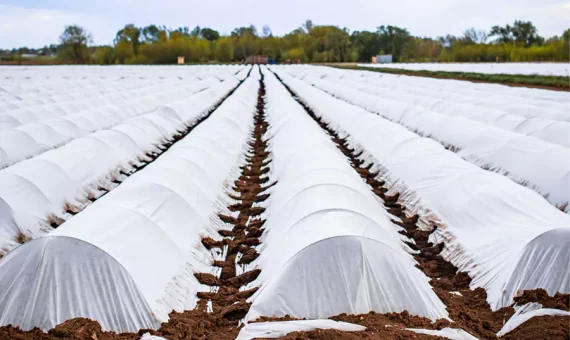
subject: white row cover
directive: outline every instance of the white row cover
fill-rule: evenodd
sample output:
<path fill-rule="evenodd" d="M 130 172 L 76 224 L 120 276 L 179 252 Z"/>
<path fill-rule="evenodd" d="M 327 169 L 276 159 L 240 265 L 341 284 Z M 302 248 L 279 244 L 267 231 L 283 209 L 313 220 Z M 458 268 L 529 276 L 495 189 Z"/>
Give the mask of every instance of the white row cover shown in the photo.
<path fill-rule="evenodd" d="M 338 69 L 320 68 L 317 73 L 310 74 L 306 79 L 318 77 L 335 82 L 339 82 L 348 87 L 374 95 L 384 100 L 401 102 L 414 107 L 408 111 L 420 111 L 425 110 L 448 116 L 459 116 L 520 134 L 532 136 L 570 149 L 570 102 L 566 102 L 562 110 L 552 110 L 551 106 L 557 102 L 547 101 L 541 101 L 540 105 L 520 107 L 521 103 L 516 103 L 517 112 L 511 113 L 503 108 L 481 105 L 477 92 L 457 93 L 449 91 L 442 91 L 411 84 L 405 87 L 394 86 L 394 82 L 399 82 L 399 78 L 394 79 L 383 77 L 357 77 L 350 71 L 339 73 Z"/>
<path fill-rule="evenodd" d="M 478 106 L 483 110 L 499 110 L 509 114 L 530 118 L 540 118 L 561 121 L 570 121 L 570 114 L 567 109 L 570 102 L 570 94 L 567 92 L 524 88 L 525 87 L 511 87 L 498 84 L 474 83 L 466 81 L 395 75 L 368 71 L 354 71 L 326 68 L 328 67 L 317 68 L 309 66 L 289 66 L 290 70 L 305 72 L 309 74 L 322 73 L 348 80 L 368 83 L 370 87 L 377 87 L 417 95 L 421 95 L 431 98 L 439 98 L 449 104 L 449 102 L 466 104 Z"/>
<path fill-rule="evenodd" d="M 408 311 L 412 314 L 435 319 L 448 317 L 445 307 L 432 290 L 426 276 L 418 269 L 408 247 L 403 241 L 408 239 L 397 232 L 402 229 L 391 222 L 392 217 L 383 207 L 380 201 L 352 167 L 330 138 L 304 111 L 272 74 L 266 71 L 265 81 L 267 88 L 267 119 L 270 125 L 272 161 L 270 177 L 279 182 L 270 189 L 271 196 L 266 202 L 266 211 L 263 215 L 266 220 L 262 243 L 258 250 L 261 256 L 249 266 L 262 268 L 261 274 L 250 286 L 262 286 L 251 299 L 252 305 L 246 317 L 248 321 L 264 316 L 282 317 L 286 315 L 299 318 L 322 319 L 343 313 L 358 314 L 373 311 L 384 313 Z"/>
<path fill-rule="evenodd" d="M 358 107 L 337 99 L 282 72 L 278 73 L 316 113 L 350 135 L 350 142 L 353 147 L 362 147 L 388 171 L 386 176 L 393 184 L 393 189 L 404 193 L 404 203 L 411 208 L 411 213 L 419 213 L 425 222 L 431 220 L 440 226 L 432 236 L 434 242 L 445 242 L 445 248 L 441 255 L 473 278 L 471 287 L 482 287 L 487 290 L 489 304 L 494 310 L 511 304 L 514 296 L 525 290 L 543 288 L 550 294 L 570 292 L 570 270 L 568 266 L 570 217 L 552 206 L 537 193 L 495 173 L 483 170 L 465 161 L 433 140 L 420 137 L 398 124 L 393 123 Z"/>
<path fill-rule="evenodd" d="M 259 338 L 280 338 L 291 332 L 312 331 L 319 329 L 333 329 L 345 332 L 351 332 L 364 331 L 366 327 L 359 325 L 343 322 L 339 322 L 326 319 L 324 320 L 299 320 L 276 322 L 260 322 L 247 324 L 241 329 L 236 340 L 249 340 Z"/>
<path fill-rule="evenodd" d="M 92 109 L 86 104 L 87 108 L 77 111 L 72 110 L 72 114 L 55 115 L 49 114 L 52 118 L 38 121 L 38 116 L 30 112 L 30 110 L 5 113 L 0 118 L 6 125 L 15 124 L 15 127 L 0 131 L 0 168 L 5 167 L 30 157 L 37 155 L 50 149 L 58 147 L 74 139 L 102 129 L 111 127 L 129 118 L 150 112 L 162 106 L 170 104 L 207 89 L 220 83 L 218 78 L 210 77 L 205 80 L 195 82 L 182 86 L 175 84 L 169 84 L 158 91 L 133 99 L 121 100 L 116 103 L 96 107 Z M 233 74 L 226 74 L 226 79 L 235 79 Z M 47 112 L 45 107 L 37 108 L 43 113 Z M 85 103 L 92 100 L 84 99 Z M 14 122 L 6 121 L 13 118 Z M 23 119 L 27 122 L 22 124 Z"/>
<path fill-rule="evenodd" d="M 534 317 L 547 316 L 570 317 L 570 312 L 558 309 L 543 308 L 542 304 L 536 303 L 529 303 L 522 306 L 515 307 L 515 314 L 506 322 L 502 328 L 497 334 L 498 337 L 504 336 L 512 331 L 521 325 Z"/>
<path fill-rule="evenodd" d="M 438 71 L 495 74 L 542 75 L 549 75 L 570 77 L 570 63 L 534 63 L 530 62 L 526 63 L 517 62 L 501 63 L 458 63 L 402 63 L 380 64 L 359 64 L 358 66 L 366 67 L 399 69 L 410 70 L 417 70 Z"/>
<path fill-rule="evenodd" d="M 12 81 L 20 87 L 1 92 L 14 98 L 6 98 L 0 105 L 0 115 L 2 122 L 0 129 L 13 128 L 19 124 L 42 121 L 47 119 L 75 113 L 79 111 L 136 99 L 143 99 L 147 97 L 161 98 L 176 91 L 184 92 L 190 86 L 201 81 L 219 81 L 235 73 L 235 70 L 229 69 L 221 71 L 213 68 L 207 70 L 192 72 L 192 76 L 185 79 L 175 78 L 159 79 L 155 80 L 144 77 L 126 77 L 118 79 L 109 79 L 105 78 L 87 79 L 76 77 L 72 79 L 20 79 Z M 42 87 L 30 89 L 23 86 L 35 85 L 35 83 L 40 83 Z M 2 83 L 2 87 L 6 88 L 6 83 Z"/>
<path fill-rule="evenodd" d="M 0 71 L 0 98 L 4 99 L 0 104 L 0 115 L 9 110 L 30 108 L 52 104 L 66 104 L 61 108 L 65 109 L 67 104 L 74 103 L 89 98 L 108 98 L 106 99 L 136 97 L 152 93 L 167 85 L 177 85 L 183 88 L 186 84 L 212 77 L 232 74 L 245 67 L 236 65 L 231 67 L 209 66 L 202 66 L 182 68 L 162 67 L 154 68 L 136 67 L 97 67 L 91 66 L 86 68 L 60 67 L 11 68 L 11 76 Z"/>
<path fill-rule="evenodd" d="M 414 131 L 456 148 L 459 155 L 473 163 L 506 175 L 518 183 L 529 187 L 546 197 L 556 207 L 565 207 L 566 211 L 570 211 L 570 153 L 570 149 L 531 137 L 525 136 L 481 123 L 464 117 L 443 115 L 414 105 L 386 98 L 382 98 L 333 82 L 314 77 L 306 77 L 305 81 L 339 98 L 401 124 Z"/>
<path fill-rule="evenodd" d="M 196 307 L 196 291 L 206 289 L 193 276 L 194 271 L 206 272 L 211 270 L 211 255 L 200 243 L 200 235 L 220 238 L 211 227 L 210 220 L 217 212 L 217 196 L 222 195 L 228 174 L 236 171 L 251 129 L 259 85 L 256 80 L 248 79 L 210 117 L 146 168 L 130 177 L 117 188 L 98 200 L 47 236 L 27 243 L 17 248 L 0 261 L 0 325 L 12 324 L 27 330 L 36 326 L 46 330 L 70 318 L 85 317 L 100 322 L 104 330 L 135 332 L 142 328 L 158 328 L 160 322 L 166 322 L 172 309 L 179 312 Z M 88 263 L 98 263 L 98 281 L 94 283 L 84 268 L 92 266 Z M 61 243 L 70 238 L 78 241 L 75 247 L 57 246 L 48 247 L 52 242 Z M 65 282 L 61 289 L 48 289 L 56 283 Z M 33 294 L 35 287 L 43 287 L 40 294 Z M 79 264 L 70 263 L 69 259 L 80 258 Z M 103 296 L 97 292 L 112 292 Z M 98 251 L 85 254 L 96 247 Z"/>
<path fill-rule="evenodd" d="M 421 334 L 443 337 L 444 338 L 454 340 L 479 340 L 479 339 L 470 334 L 463 330 L 455 328 L 444 328 L 440 330 L 420 329 L 406 328 L 406 330 Z"/>
<path fill-rule="evenodd" d="M 15 239 L 21 233 L 29 237 L 35 238 L 52 229 L 46 221 L 51 214 L 66 219 L 64 204 L 68 202 L 80 207 L 88 203 L 87 196 L 90 192 L 98 192 L 97 187 L 111 188 L 116 185 L 110 181 L 114 178 L 121 178 L 120 170 L 131 172 L 139 157 L 144 157 L 145 153 L 154 151 L 156 146 L 170 139 L 177 133 L 210 110 L 217 102 L 238 85 L 238 81 L 231 78 L 221 83 L 187 98 L 182 99 L 149 113 L 128 120 L 108 130 L 103 130 L 75 140 L 63 146 L 0 171 L 0 201 L 8 206 L 6 214 L 16 223 L 0 222 L 0 254 L 7 252 L 16 245 Z"/>

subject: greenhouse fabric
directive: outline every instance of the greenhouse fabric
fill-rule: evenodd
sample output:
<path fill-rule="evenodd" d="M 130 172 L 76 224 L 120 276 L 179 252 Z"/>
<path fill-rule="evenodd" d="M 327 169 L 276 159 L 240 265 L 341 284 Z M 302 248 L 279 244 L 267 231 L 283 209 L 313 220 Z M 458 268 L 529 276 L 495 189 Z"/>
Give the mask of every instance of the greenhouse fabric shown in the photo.
<path fill-rule="evenodd" d="M 570 227 L 570 216 L 555 208 L 536 192 L 515 183 L 502 175 L 484 170 L 467 162 L 435 141 L 418 136 L 402 126 L 337 99 L 277 69 L 279 75 L 316 114 L 350 135 L 349 142 L 350 147 L 368 152 L 364 157 L 383 167 L 377 171 L 385 171 L 384 178 L 398 191 L 403 193 L 403 203 L 410 208 L 409 214 L 418 213 L 438 225 L 438 230 L 429 238 L 433 243 L 444 242 L 445 247 L 441 255 L 450 261 L 462 271 L 466 271 L 472 278 L 471 287 L 482 287 L 486 289 L 488 302 L 493 310 L 510 305 L 512 292 L 503 292 L 507 283 L 512 291 L 522 287 L 544 288 L 552 291 L 559 289 L 566 294 L 568 287 L 555 271 L 544 267 L 543 276 L 538 280 L 525 268 L 554 252 L 559 254 L 560 264 L 567 257 L 570 250 L 562 240 L 550 246 L 538 236 L 565 235 Z M 552 265 L 560 266 L 556 259 L 552 259 Z"/>
<path fill-rule="evenodd" d="M 518 327 L 525 322 L 529 320 L 534 317 L 547 316 L 570 316 L 570 312 L 562 310 L 557 309 L 543 308 L 542 304 L 536 303 L 529 303 L 522 306 L 515 307 L 515 314 L 504 324 L 502 328 L 497 334 L 498 337 L 504 336 Z"/>
<path fill-rule="evenodd" d="M 124 332 L 135 332 L 142 328 L 157 328 L 160 324 L 153 316 L 152 312 L 129 273 L 116 260 L 100 249 L 84 241 L 68 237 L 44 237 L 30 242 L 12 252 L 0 261 L 0 325 L 14 324 L 27 331 L 37 326 L 46 331 L 71 318 L 84 317 L 99 321 L 103 329 Z"/>
<path fill-rule="evenodd" d="M 425 275 L 417 269 L 409 247 L 404 243 L 407 239 L 397 231 L 402 230 L 390 220 L 395 217 L 389 214 L 330 138 L 287 93 L 285 89 L 271 73 L 264 71 L 267 91 L 267 120 L 271 126 L 269 147 L 272 153 L 271 176 L 278 182 L 271 189 L 263 215 L 266 219 L 259 258 L 251 265 L 262 269 L 261 275 L 247 287 L 262 286 L 251 298 L 252 304 L 245 320 L 254 320 L 261 316 L 289 316 L 312 319 L 325 318 L 343 313 L 356 314 L 376 311 L 381 313 L 409 311 L 413 314 L 435 319 L 444 318 L 448 315 L 443 304 L 433 292 Z"/>
<path fill-rule="evenodd" d="M 18 283 L 18 291 L 6 290 L 0 303 L 0 320 L 27 328 L 39 325 L 47 329 L 67 319 L 89 315 L 93 320 L 101 322 L 105 329 L 116 331 L 137 331 L 144 328 L 158 328 L 161 322 L 166 322 L 173 310 L 180 312 L 194 308 L 197 299 L 196 292 L 207 289 L 194 278 L 194 272 L 212 272 L 210 251 L 200 245 L 201 235 L 219 238 L 211 224 L 211 218 L 217 215 L 219 207 L 218 197 L 224 193 L 226 180 L 240 163 L 244 146 L 248 139 L 252 125 L 259 84 L 256 80 L 247 79 L 211 116 L 149 165 L 128 178 L 118 187 L 94 202 L 83 211 L 61 225 L 47 236 L 20 246 L 0 262 L 0 277 L 5 288 Z M 20 265 L 25 262 L 32 248 L 37 247 L 39 255 L 47 239 L 57 243 L 61 239 L 80 240 L 74 250 L 79 258 L 90 249 L 96 248 L 103 258 L 111 258 L 129 279 L 130 290 L 137 293 L 132 310 L 97 307 L 99 295 L 92 293 L 82 276 L 66 277 L 75 270 L 66 262 L 59 265 L 59 253 L 46 252 L 37 266 L 25 266 L 27 278 L 19 274 Z M 43 273 L 52 271 L 74 289 L 57 291 L 56 299 L 48 294 L 25 295 L 26 303 L 10 303 L 15 299 L 22 300 L 22 292 L 35 290 L 34 282 L 41 282 Z M 68 303 L 79 300 L 73 294 L 81 294 L 81 305 L 43 321 L 46 308 L 59 312 L 57 302 Z M 98 272 L 100 289 L 121 292 L 121 286 L 115 287 L 114 272 Z M 127 324 L 119 324 L 115 320 L 127 320 L 145 314 L 147 319 L 137 319 Z M 96 308 L 97 313 L 81 309 L 84 305 Z M 211 161 L 201 161 L 206 155 Z M 151 315 L 154 319 L 152 323 L 147 320 Z M 35 306 L 45 306 L 44 310 Z"/>
<path fill-rule="evenodd" d="M 463 330 L 459 329 L 451 328 L 444 328 L 440 330 L 418 329 L 410 328 L 406 328 L 406 330 L 412 331 L 417 333 L 422 334 L 437 336 L 447 338 L 453 340 L 477 340 L 479 339 Z"/>
<path fill-rule="evenodd" d="M 522 184 L 535 190 L 547 198 L 553 205 L 562 207 L 570 201 L 570 149 L 565 147 L 472 120 L 463 116 L 447 115 L 441 113 L 441 108 L 435 111 L 411 104 L 404 98 L 398 100 L 398 96 L 383 93 L 379 96 L 366 93 L 366 90 L 349 88 L 345 83 L 333 82 L 313 76 L 306 76 L 305 81 L 333 95 L 392 121 L 398 123 L 423 136 L 427 136 L 456 151 L 459 155 L 475 164 L 501 173 Z M 560 141 L 568 139 L 569 131 L 561 131 L 561 136 L 551 136 Z M 527 166 L 530 164 L 541 164 L 541 166 Z M 476 113 L 485 114 L 475 108 Z M 462 108 L 458 112 L 466 112 Z"/>
<path fill-rule="evenodd" d="M 88 203 L 86 196 L 91 192 L 98 192 L 98 186 L 112 188 L 117 185 L 110 181 L 120 176 L 119 171 L 130 172 L 138 162 L 140 157 L 146 157 L 145 153 L 155 151 L 157 146 L 169 140 L 181 130 L 209 111 L 221 98 L 238 85 L 237 79 L 229 79 L 216 86 L 152 112 L 128 120 L 110 129 L 104 130 L 76 139 L 61 147 L 41 154 L 0 171 L 0 196 L 10 207 L 19 231 L 32 238 L 38 237 L 52 228 L 45 222 L 51 214 L 66 219 L 64 204 L 69 203 L 81 207 Z M 0 249 L 10 249 L 15 246 L 14 239 L 17 234 L 6 230 L 6 239 L 0 238 Z M 0 230 L 9 229 L 1 224 Z"/>

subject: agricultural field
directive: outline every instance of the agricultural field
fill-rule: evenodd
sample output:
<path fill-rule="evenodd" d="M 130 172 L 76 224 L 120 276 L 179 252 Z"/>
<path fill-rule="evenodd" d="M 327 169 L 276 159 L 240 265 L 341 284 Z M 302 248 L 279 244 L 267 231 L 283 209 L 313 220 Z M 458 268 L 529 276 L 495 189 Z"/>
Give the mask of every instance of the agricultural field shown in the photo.
<path fill-rule="evenodd" d="M 359 64 L 359 66 L 389 68 L 420 71 L 420 70 L 431 71 L 464 72 L 491 74 L 531 75 L 556 76 L 570 76 L 570 63 L 532 63 L 527 63 L 404 63 L 382 64 Z"/>
<path fill-rule="evenodd" d="M 473 82 L 491 83 L 519 87 L 526 87 L 561 91 L 570 92 L 570 63 L 396 63 L 394 64 L 368 64 L 346 65 L 340 64 L 335 66 L 344 69 L 365 70 L 384 73 L 444 79 L 465 80 Z"/>
<path fill-rule="evenodd" d="M 306 65 L 284 66 L 211 65 L 207 66 L 109 66 L 0 67 L 0 339 L 296 339 L 568 339 L 570 333 L 570 93 Z"/>

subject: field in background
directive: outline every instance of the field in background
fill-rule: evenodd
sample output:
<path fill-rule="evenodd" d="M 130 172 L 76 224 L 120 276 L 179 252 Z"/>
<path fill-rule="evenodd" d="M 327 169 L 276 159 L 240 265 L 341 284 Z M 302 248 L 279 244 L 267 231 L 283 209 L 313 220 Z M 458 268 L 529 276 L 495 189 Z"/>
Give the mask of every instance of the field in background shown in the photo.
<path fill-rule="evenodd" d="M 401 64 L 362 64 L 350 63 L 342 64 L 330 64 L 330 66 L 347 69 L 360 70 L 404 75 L 445 79 L 465 80 L 475 82 L 494 83 L 512 86 L 519 86 L 539 88 L 562 91 L 570 91 L 570 76 L 564 74 L 564 70 L 570 70 L 569 64 L 565 63 L 558 64 L 564 66 L 555 68 L 548 67 L 555 64 L 545 63 L 545 68 L 541 70 L 540 63 L 529 64 L 517 63 L 503 63 L 499 64 L 479 63 L 467 64 L 469 63 L 423 64 L 419 63 Z M 541 72 L 538 74 L 529 74 L 534 72 Z"/>

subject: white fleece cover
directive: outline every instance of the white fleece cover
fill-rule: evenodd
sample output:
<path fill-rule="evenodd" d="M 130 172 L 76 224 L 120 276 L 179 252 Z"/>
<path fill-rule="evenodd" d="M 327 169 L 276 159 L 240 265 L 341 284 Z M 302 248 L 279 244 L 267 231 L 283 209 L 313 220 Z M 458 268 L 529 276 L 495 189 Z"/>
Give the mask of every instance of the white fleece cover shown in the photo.
<path fill-rule="evenodd" d="M 416 135 L 402 126 L 335 98 L 279 70 L 280 75 L 317 114 L 349 134 L 351 147 L 364 148 L 369 159 L 382 166 L 386 176 L 396 191 L 402 191 L 404 203 L 411 208 L 410 213 L 418 213 L 440 227 L 431 237 L 434 242 L 444 241 L 446 245 L 442 254 L 462 271 L 467 271 L 472 278 L 471 288 L 482 287 L 486 289 L 491 308 L 496 309 L 512 304 L 513 296 L 526 289 L 544 288 L 550 295 L 570 292 L 570 269 L 564 262 L 570 250 L 566 244 L 570 230 L 570 216 L 555 208 L 536 192 L 515 183 L 501 175 L 484 170 L 465 161 L 436 142 Z M 534 271 L 540 260 L 541 267 L 535 276 Z"/>
<path fill-rule="evenodd" d="M 349 332 L 365 331 L 366 327 L 344 322 L 339 322 L 325 319 L 323 320 L 301 320 L 277 322 L 267 322 L 251 323 L 242 328 L 236 340 L 250 340 L 256 338 L 278 338 L 284 336 L 289 333 L 297 331 L 312 331 L 318 329 L 332 329 Z"/>
<path fill-rule="evenodd" d="M 85 317 L 100 321 L 104 329 L 116 331 L 137 331 L 143 328 L 158 328 L 161 322 L 166 322 L 172 309 L 181 312 L 195 307 L 197 291 L 208 289 L 195 279 L 194 272 L 211 272 L 212 255 L 200 244 L 201 234 L 219 239 L 211 220 L 220 210 L 218 196 L 225 195 L 226 180 L 240 163 L 252 126 L 259 85 L 256 80 L 248 79 L 211 116 L 147 167 L 131 176 L 118 187 L 63 224 L 48 235 L 20 246 L 0 262 L 0 318 L 3 326 L 8 323 L 28 329 L 37 326 L 47 330 L 70 318 Z M 86 249 L 99 248 L 98 253 L 86 259 L 108 267 L 111 258 L 116 265 L 113 270 L 101 270 L 98 274 L 98 282 L 93 289 L 105 291 L 130 291 L 107 301 L 104 295 L 92 293 L 88 289 L 93 286 L 89 273 L 82 273 L 87 266 L 74 265 L 70 259 L 83 257 Z M 81 240 L 77 247 L 55 247 L 56 253 L 48 251 L 46 240 L 71 239 Z M 55 290 L 44 284 L 37 284 L 43 291 L 39 294 L 34 294 L 36 282 L 61 282 L 69 284 L 69 289 Z M 32 259 L 38 264 L 23 265 L 31 260 L 31 253 L 42 254 Z M 119 280 L 116 272 L 124 273 L 129 278 Z M 114 304 L 117 308 L 109 308 L 108 303 Z M 148 318 L 153 318 L 153 323 L 149 325 Z"/>

